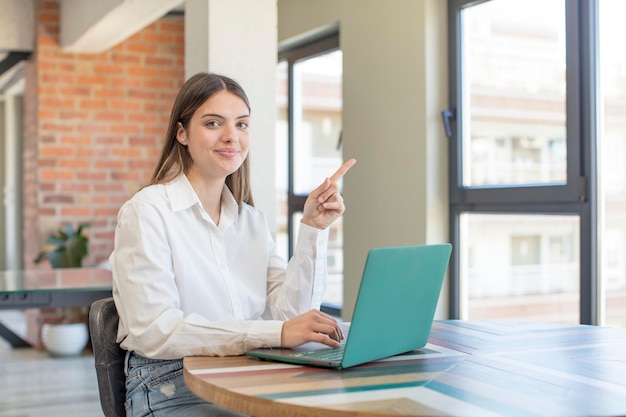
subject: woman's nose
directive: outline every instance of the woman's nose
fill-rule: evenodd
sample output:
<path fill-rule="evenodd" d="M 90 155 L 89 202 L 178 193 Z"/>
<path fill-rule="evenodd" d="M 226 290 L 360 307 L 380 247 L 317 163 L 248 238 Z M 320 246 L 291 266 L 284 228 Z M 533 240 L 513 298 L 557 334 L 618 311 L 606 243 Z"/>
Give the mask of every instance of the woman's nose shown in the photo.
<path fill-rule="evenodd" d="M 238 142 L 238 133 L 236 127 L 227 125 L 224 131 L 223 140 L 229 142 Z"/>

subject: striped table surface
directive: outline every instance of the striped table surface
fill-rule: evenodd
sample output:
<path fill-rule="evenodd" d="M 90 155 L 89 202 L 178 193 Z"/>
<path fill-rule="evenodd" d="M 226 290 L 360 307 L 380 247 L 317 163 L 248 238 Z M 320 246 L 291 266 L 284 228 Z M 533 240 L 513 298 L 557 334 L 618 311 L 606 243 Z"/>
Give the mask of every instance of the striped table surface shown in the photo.
<path fill-rule="evenodd" d="M 626 416 L 626 329 L 579 325 L 486 321 L 466 321 L 444 320 L 434 322 L 429 341 L 424 349 L 343 370 L 333 370 L 261 361 L 247 357 L 188 357 L 184 359 L 184 378 L 190 389 L 205 400 L 256 417 L 397 416 Z"/>

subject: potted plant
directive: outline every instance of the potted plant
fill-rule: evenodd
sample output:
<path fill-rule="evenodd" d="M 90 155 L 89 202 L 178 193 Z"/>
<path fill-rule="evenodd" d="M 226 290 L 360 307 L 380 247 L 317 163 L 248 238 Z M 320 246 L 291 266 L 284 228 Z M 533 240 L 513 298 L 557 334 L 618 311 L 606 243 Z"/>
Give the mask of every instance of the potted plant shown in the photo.
<path fill-rule="evenodd" d="M 60 323 L 43 323 L 41 331 L 41 343 L 51 356 L 72 356 L 80 354 L 88 343 L 88 332 L 85 308 L 80 307 L 65 307 Z M 76 229 L 68 222 L 64 227 L 49 235 L 45 242 L 49 245 L 48 249 L 42 250 L 33 261 L 37 264 L 48 258 L 52 268 L 77 268 L 82 267 L 83 260 L 89 253 L 89 238 L 84 235 L 84 230 L 89 227 L 89 223 L 80 223 Z"/>
<path fill-rule="evenodd" d="M 33 261 L 37 264 L 47 258 L 50 262 L 52 268 L 74 268 L 81 267 L 84 259 L 89 253 L 89 238 L 84 235 L 84 230 L 89 227 L 89 223 L 80 223 L 76 229 L 68 222 L 65 227 L 48 236 L 45 242 L 53 247 L 47 250 L 42 250 Z"/>

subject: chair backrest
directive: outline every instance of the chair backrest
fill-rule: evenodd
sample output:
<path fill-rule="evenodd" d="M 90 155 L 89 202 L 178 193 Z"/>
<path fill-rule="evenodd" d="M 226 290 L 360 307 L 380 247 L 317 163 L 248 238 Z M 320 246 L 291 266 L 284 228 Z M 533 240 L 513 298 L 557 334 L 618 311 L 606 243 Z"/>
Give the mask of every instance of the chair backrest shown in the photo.
<path fill-rule="evenodd" d="M 126 395 L 124 365 L 126 351 L 120 347 L 116 340 L 119 318 L 113 298 L 109 297 L 94 302 L 91 306 L 89 314 L 90 335 L 94 354 L 101 406 L 106 417 L 126 417 L 124 404 Z"/>

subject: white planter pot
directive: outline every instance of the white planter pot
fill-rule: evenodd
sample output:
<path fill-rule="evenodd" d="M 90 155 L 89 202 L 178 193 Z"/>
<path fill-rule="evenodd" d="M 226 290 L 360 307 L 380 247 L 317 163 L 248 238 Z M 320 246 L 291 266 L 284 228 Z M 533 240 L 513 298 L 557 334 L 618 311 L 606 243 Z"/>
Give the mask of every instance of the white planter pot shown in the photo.
<path fill-rule="evenodd" d="M 86 346 L 88 339 L 88 331 L 86 323 L 49 324 L 47 323 L 42 326 L 41 339 L 43 345 L 51 356 L 73 356 L 80 355 Z"/>

